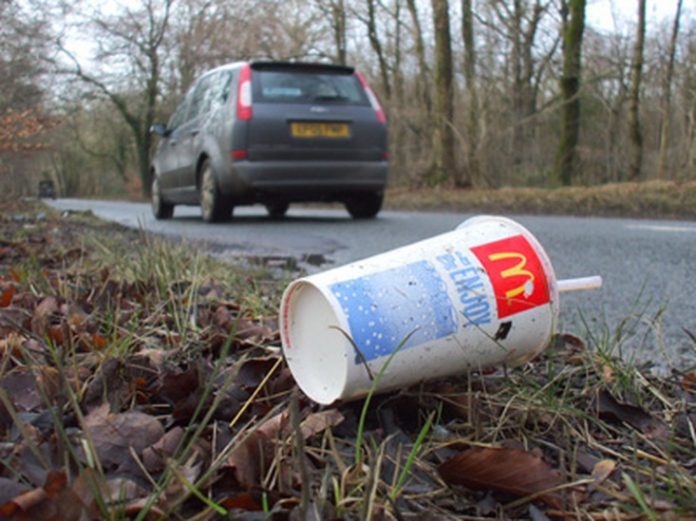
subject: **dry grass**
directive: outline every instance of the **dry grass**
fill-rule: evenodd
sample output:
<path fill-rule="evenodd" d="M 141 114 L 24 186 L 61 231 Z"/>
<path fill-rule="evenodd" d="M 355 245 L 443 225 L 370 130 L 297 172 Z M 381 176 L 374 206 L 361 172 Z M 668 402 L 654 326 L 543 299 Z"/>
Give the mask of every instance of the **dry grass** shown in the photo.
<path fill-rule="evenodd" d="M 552 214 L 652 218 L 696 219 L 696 183 L 655 182 L 611 184 L 590 187 L 544 188 L 504 188 L 496 190 L 459 190 L 448 188 L 423 189 L 391 188 L 387 194 L 387 206 L 393 208 L 420 210 L 520 214 Z"/>

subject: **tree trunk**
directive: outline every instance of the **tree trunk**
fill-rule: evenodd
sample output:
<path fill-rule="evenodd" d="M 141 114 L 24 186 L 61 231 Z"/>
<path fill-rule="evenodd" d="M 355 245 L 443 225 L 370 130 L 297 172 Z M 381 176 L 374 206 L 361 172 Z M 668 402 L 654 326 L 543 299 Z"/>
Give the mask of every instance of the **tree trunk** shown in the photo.
<path fill-rule="evenodd" d="M 389 70 L 383 48 L 377 32 L 376 13 L 376 5 L 375 0 L 367 0 L 368 16 L 367 21 L 368 39 L 373 50 L 377 58 L 379 66 L 382 85 L 384 96 L 388 101 L 391 97 L 391 87 Z"/>
<path fill-rule="evenodd" d="M 464 73 L 468 103 L 465 108 L 467 112 L 467 162 L 466 169 L 472 184 L 477 184 L 480 178 L 479 151 L 479 104 L 475 73 L 476 67 L 476 53 L 473 23 L 472 0 L 462 0 L 462 37 L 464 44 Z"/>
<path fill-rule="evenodd" d="M 344 0 L 339 0 L 333 5 L 334 17 L 334 26 L 335 40 L 337 55 L 337 62 L 344 65 L 347 63 L 347 38 L 346 33 L 347 21 L 346 12 Z"/>
<path fill-rule="evenodd" d="M 429 126 L 432 109 L 432 103 L 428 82 L 430 71 L 425 55 L 425 49 L 422 30 L 416 5 L 416 0 L 407 0 L 407 7 L 412 20 L 417 59 L 419 66 L 419 72 L 416 76 L 416 86 L 419 98 L 421 99 L 426 111 L 427 123 Z"/>
<path fill-rule="evenodd" d="M 585 8 L 585 0 L 562 0 L 563 61 L 563 67 L 560 85 L 563 102 L 561 118 L 561 134 L 556 159 L 556 175 L 566 187 L 577 177 L 577 156 L 576 149 L 579 137 L 581 105 L 579 95 L 581 76 L 581 53 L 584 28 Z"/>
<path fill-rule="evenodd" d="M 646 0 L 638 0 L 638 18 L 635 42 L 631 66 L 631 85 L 629 95 L 629 106 L 628 123 L 631 146 L 630 159 L 628 175 L 628 180 L 635 181 L 640 178 L 642 167 L 643 145 L 643 138 L 639 114 L 640 106 L 640 93 L 642 78 L 645 28 L 645 22 Z"/>
<path fill-rule="evenodd" d="M 507 31 L 505 38 L 510 42 L 511 48 L 508 59 L 508 65 L 512 82 L 509 95 L 512 105 L 512 146 L 511 155 L 513 164 L 516 169 L 521 167 L 529 155 L 530 140 L 533 133 L 532 116 L 536 115 L 539 84 L 544 71 L 549 64 L 555 49 L 555 42 L 549 53 L 544 57 L 535 56 L 534 50 L 538 43 L 537 38 L 540 25 L 551 4 L 548 0 L 534 0 L 534 3 L 524 0 L 492 0 L 491 3 L 501 26 Z"/>
<path fill-rule="evenodd" d="M 457 174 L 454 152 L 454 143 L 453 120 L 454 113 L 453 98 L 453 70 L 449 12 L 448 0 L 431 0 L 435 33 L 435 99 L 433 145 L 433 163 L 429 177 L 430 184 L 440 184 L 451 177 L 457 186 L 466 185 L 466 181 Z"/>
<path fill-rule="evenodd" d="M 660 142 L 658 162 L 658 179 L 665 179 L 665 170 L 667 150 L 669 146 L 669 130 L 671 122 L 671 92 L 674 68 L 676 49 L 682 6 L 682 0 L 677 0 L 677 6 L 672 29 L 667 67 L 663 89 L 662 112 L 662 116 L 660 136 Z"/>

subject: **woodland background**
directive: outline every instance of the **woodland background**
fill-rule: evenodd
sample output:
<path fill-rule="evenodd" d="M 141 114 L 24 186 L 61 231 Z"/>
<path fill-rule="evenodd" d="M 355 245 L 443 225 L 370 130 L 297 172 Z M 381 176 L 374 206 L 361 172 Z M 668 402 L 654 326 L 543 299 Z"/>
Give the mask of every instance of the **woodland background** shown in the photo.
<path fill-rule="evenodd" d="M 5 196 L 35 193 L 39 179 L 53 179 L 61 196 L 146 196 L 150 183 L 148 164 L 154 142 L 148 131 L 153 122 L 166 121 L 178 101 L 199 74 L 222 63 L 253 58 L 262 59 L 328 61 L 354 65 L 366 74 L 385 108 L 389 122 L 393 184 L 413 187 L 441 185 L 464 188 L 583 185 L 659 179 L 685 181 L 696 180 L 696 15 L 692 0 L 659 0 L 674 3 L 674 17 L 653 21 L 645 0 L 635 0 L 634 16 L 610 31 L 596 29 L 586 21 L 587 0 L 135 0 L 123 3 L 70 0 L 0 0 L 0 192 Z"/>

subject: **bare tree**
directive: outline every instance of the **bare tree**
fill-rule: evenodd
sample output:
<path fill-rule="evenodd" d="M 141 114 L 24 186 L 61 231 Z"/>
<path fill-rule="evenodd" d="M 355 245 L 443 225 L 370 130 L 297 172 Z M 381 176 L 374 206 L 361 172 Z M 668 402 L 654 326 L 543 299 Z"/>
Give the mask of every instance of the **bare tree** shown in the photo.
<path fill-rule="evenodd" d="M 435 99 L 433 145 L 433 163 L 429 177 L 430 183 L 437 184 L 452 178 L 457 186 L 462 186 L 468 183 L 466 179 L 460 177 L 457 171 L 454 150 L 454 141 L 453 122 L 454 118 L 453 87 L 453 68 L 449 10 L 448 0 L 431 0 L 435 33 Z"/>
<path fill-rule="evenodd" d="M 634 44 L 633 55 L 631 63 L 631 83 L 628 100 L 629 104 L 628 121 L 629 134 L 632 148 L 630 154 L 630 160 L 628 174 L 628 179 L 634 181 L 640 178 L 642 166 L 643 148 L 643 141 L 642 130 L 640 120 L 640 96 L 642 77 L 645 30 L 645 20 L 646 0 L 638 0 L 638 15 L 636 31 L 636 38 Z"/>
<path fill-rule="evenodd" d="M 576 148 L 579 140 L 580 120 L 580 100 L 579 95 L 581 75 L 581 52 L 584 28 L 585 10 L 585 0 L 562 0 L 561 8 L 563 41 L 563 69 L 560 84 L 563 101 L 561 120 L 561 135 L 556 160 L 556 175 L 564 185 L 569 185 L 576 176 L 577 164 Z"/>
<path fill-rule="evenodd" d="M 406 4 L 410 15 L 413 31 L 413 37 L 415 44 L 415 50 L 419 71 L 415 78 L 418 96 L 421 99 L 425 109 L 427 118 L 429 121 L 432 109 L 432 101 L 429 88 L 430 68 L 426 59 L 423 33 L 417 8 L 416 0 L 407 0 Z"/>
<path fill-rule="evenodd" d="M 677 0 L 677 4 L 676 11 L 673 23 L 668 55 L 667 68 L 665 75 L 663 88 L 662 111 L 662 116 L 660 134 L 660 140 L 657 175 L 659 180 L 665 178 L 665 167 L 667 151 L 669 144 L 669 129 L 671 121 L 671 101 L 675 59 L 682 7 L 682 0 Z"/>
<path fill-rule="evenodd" d="M 98 58 L 103 63 L 107 63 L 118 73 L 90 72 L 84 69 L 78 58 L 63 46 L 62 51 L 70 60 L 72 66 L 62 71 L 76 77 L 112 102 L 119 114 L 129 127 L 135 144 L 139 176 L 144 194 L 149 196 L 152 182 L 150 158 L 153 141 L 149 130 L 155 120 L 160 94 L 165 37 L 169 28 L 170 16 L 173 0 L 144 0 L 135 8 L 128 7 L 114 17 L 98 17 L 91 19 L 91 24 L 95 29 L 100 48 Z"/>
<path fill-rule="evenodd" d="M 687 151 L 683 167 L 691 179 L 696 178 L 695 171 L 696 173 L 696 28 L 696 24 L 692 24 L 691 37 L 687 44 L 682 73 L 682 102 L 686 110 L 684 110 L 684 123 L 686 128 L 685 137 L 685 147 Z"/>
<path fill-rule="evenodd" d="M 26 192 L 32 188 L 36 151 L 47 148 L 46 131 L 56 123 L 43 108 L 45 96 L 45 69 L 43 59 L 47 51 L 47 43 L 53 30 L 42 11 L 34 12 L 30 2 L 17 2 L 1 1 L 0 9 L 0 197 Z M 24 175 L 12 175 L 20 167 Z"/>
<path fill-rule="evenodd" d="M 479 140 L 479 110 L 478 91 L 476 81 L 476 54 L 472 4 L 472 0 L 462 0 L 462 37 L 464 44 L 464 73 L 467 98 L 466 108 L 467 118 L 467 138 L 466 149 L 467 163 L 466 168 L 472 184 L 480 178 L 480 168 L 478 156 Z"/>
<path fill-rule="evenodd" d="M 347 64 L 347 13 L 345 0 L 314 0 L 314 7 L 318 9 L 324 19 L 328 22 L 331 32 L 333 44 L 334 52 L 329 54 L 331 61 L 343 65 Z"/>
<path fill-rule="evenodd" d="M 363 15 L 355 12 L 356 16 L 363 22 L 366 28 L 368 40 L 378 62 L 380 75 L 382 92 L 387 100 L 391 100 L 392 89 L 388 62 L 384 48 L 378 32 L 378 17 L 377 13 L 378 3 L 376 0 L 365 0 L 366 13 Z"/>
<path fill-rule="evenodd" d="M 44 42 L 36 36 L 41 34 L 45 31 L 44 24 L 40 21 L 34 20 L 21 11 L 20 7 L 15 2 L 0 2 L 0 71 L 0 115 L 10 109 L 17 111 L 33 108 L 42 101 L 43 95 L 39 80 L 42 73 L 41 63 L 37 58 L 37 51 L 41 52 Z"/>
<path fill-rule="evenodd" d="M 542 45 L 540 35 L 542 22 L 548 14 L 553 4 L 552 0 L 535 0 L 531 2 L 523 0 L 489 0 L 488 5 L 493 14 L 492 18 L 481 20 L 484 26 L 501 37 L 510 51 L 506 53 L 507 67 L 505 82 L 509 78 L 509 97 L 512 107 L 512 133 L 511 154 L 515 169 L 521 168 L 528 153 L 533 126 L 533 118 L 538 112 L 539 89 L 545 73 L 550 65 L 557 48 L 559 40 L 558 33 L 554 36 L 553 40 Z"/>

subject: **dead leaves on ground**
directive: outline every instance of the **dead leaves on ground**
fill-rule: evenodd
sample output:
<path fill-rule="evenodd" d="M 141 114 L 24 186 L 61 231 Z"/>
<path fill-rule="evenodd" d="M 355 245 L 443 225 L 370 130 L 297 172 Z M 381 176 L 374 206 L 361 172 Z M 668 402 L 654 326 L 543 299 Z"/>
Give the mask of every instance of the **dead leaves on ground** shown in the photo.
<path fill-rule="evenodd" d="M 119 413 L 111 413 L 109 404 L 104 404 L 90 412 L 85 418 L 84 429 L 88 440 L 102 466 L 107 472 L 115 469 L 116 473 L 123 472 L 124 468 L 136 465 L 134 458 L 141 458 L 143 451 L 162 439 L 165 433 L 163 425 L 156 418 L 138 411 L 130 411 Z"/>
<path fill-rule="evenodd" d="M 564 482 L 559 471 L 554 470 L 538 456 L 523 450 L 508 448 L 471 448 L 449 459 L 438 467 L 439 474 L 447 484 L 461 486 L 476 490 L 494 490 L 520 497 L 536 496 L 554 508 L 562 508 L 561 496 L 553 490 Z"/>
<path fill-rule="evenodd" d="M 669 431 L 666 425 L 647 412 L 636 406 L 620 402 L 613 397 L 607 390 L 600 390 L 597 395 L 596 405 L 598 417 L 601 419 L 612 422 L 624 422 L 633 427 L 649 438 L 665 440 L 669 437 Z"/>
<path fill-rule="evenodd" d="M 686 446 L 693 439 L 696 384 L 692 374 L 674 375 L 670 391 L 676 405 L 668 409 L 663 398 L 636 400 L 617 386 L 618 375 L 611 364 L 589 358 L 586 344 L 574 335 L 558 335 L 553 354 L 514 372 L 496 371 L 434 383 L 375 398 L 365 421 L 363 446 L 355 448 L 361 402 L 320 409 L 300 395 L 287 367 L 280 366 L 276 318 L 255 316 L 214 280 L 199 286 L 180 280 L 164 288 L 168 306 L 157 296 L 163 285 L 154 280 L 119 281 L 109 269 L 71 270 L 72 262 L 88 263 L 89 250 L 56 244 L 61 231 L 25 240 L 0 242 L 0 450 L 0 515 L 13 519 L 99 519 L 118 515 L 154 519 L 173 517 L 210 519 L 214 511 L 257 512 L 270 507 L 278 519 L 298 518 L 305 491 L 310 493 L 309 507 L 326 519 L 359 517 L 366 499 L 373 503 L 376 520 L 406 517 L 437 510 L 461 517 L 567 517 L 578 511 L 595 518 L 608 509 L 632 516 L 641 507 L 626 486 L 627 475 L 644 487 L 647 504 L 662 513 L 666 488 L 648 480 L 674 472 L 694 472 L 693 457 L 682 455 L 665 467 L 662 451 Z M 438 410 L 434 428 L 416 454 L 400 493 L 390 497 L 426 418 Z M 639 457 L 650 473 L 644 475 L 629 465 Z M 30 254 L 37 260 L 30 269 L 17 263 Z M 289 395 L 297 394 L 298 410 L 290 414 Z M 359 452 L 362 464 L 351 465 Z M 563 411 L 553 408 L 562 400 Z"/>

